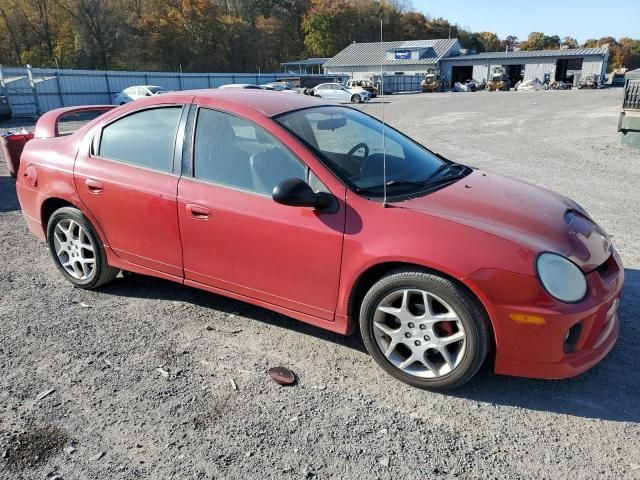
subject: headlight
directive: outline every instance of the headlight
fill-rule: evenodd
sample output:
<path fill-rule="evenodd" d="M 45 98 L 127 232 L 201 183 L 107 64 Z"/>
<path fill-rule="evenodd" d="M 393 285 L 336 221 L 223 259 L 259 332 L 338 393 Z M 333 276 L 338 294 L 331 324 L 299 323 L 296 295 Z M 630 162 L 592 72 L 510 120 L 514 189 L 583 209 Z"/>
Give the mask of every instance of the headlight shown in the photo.
<path fill-rule="evenodd" d="M 550 253 L 542 253 L 537 257 L 536 264 L 537 275 L 541 283 L 547 292 L 553 297 L 563 302 L 570 303 L 580 302 L 585 296 L 587 292 L 587 281 L 582 271 L 572 262 L 561 255 Z"/>

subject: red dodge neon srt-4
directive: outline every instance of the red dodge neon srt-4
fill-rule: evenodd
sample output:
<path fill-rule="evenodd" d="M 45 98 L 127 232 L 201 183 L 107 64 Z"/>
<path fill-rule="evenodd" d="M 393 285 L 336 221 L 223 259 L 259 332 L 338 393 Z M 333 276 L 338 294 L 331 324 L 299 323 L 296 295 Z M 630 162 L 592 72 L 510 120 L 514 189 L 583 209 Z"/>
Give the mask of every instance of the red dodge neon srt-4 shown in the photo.
<path fill-rule="evenodd" d="M 525 183 L 447 160 L 363 112 L 316 98 L 259 91 L 203 91 L 180 92 L 142 99 L 120 107 L 88 107 L 56 110 L 43 115 L 20 160 L 17 189 L 23 214 L 32 232 L 47 242 L 54 262 L 63 276 L 80 288 L 97 288 L 114 279 L 121 269 L 166 279 L 249 302 L 341 334 L 359 331 L 371 356 L 386 372 L 411 385 L 436 390 L 459 386 L 472 378 L 489 356 L 497 373 L 540 378 L 564 378 L 580 374 L 601 360 L 614 346 L 620 329 L 616 312 L 623 283 L 623 267 L 609 237 L 578 204 L 563 196 Z M 58 122 L 63 115 L 92 108 L 106 111 L 70 135 L 58 135 Z"/>

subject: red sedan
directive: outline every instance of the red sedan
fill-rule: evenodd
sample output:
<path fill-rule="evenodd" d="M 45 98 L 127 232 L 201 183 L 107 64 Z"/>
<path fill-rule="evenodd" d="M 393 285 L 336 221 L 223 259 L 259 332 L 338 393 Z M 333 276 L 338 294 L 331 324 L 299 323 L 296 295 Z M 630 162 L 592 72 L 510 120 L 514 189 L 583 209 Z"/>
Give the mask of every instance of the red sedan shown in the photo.
<path fill-rule="evenodd" d="M 97 288 L 114 279 L 121 269 L 159 277 L 249 302 L 341 334 L 359 331 L 372 357 L 391 375 L 414 386 L 435 390 L 456 387 L 469 380 L 489 357 L 497 373 L 540 378 L 563 378 L 577 375 L 600 361 L 615 345 L 619 328 L 616 312 L 623 283 L 623 266 L 608 236 L 578 204 L 563 196 L 516 180 L 449 161 L 361 111 L 307 96 L 229 90 L 180 92 L 140 100 L 109 110 L 71 135 L 59 136 L 57 126 L 61 116 L 79 109 L 60 109 L 43 115 L 21 157 L 17 186 L 22 211 L 31 231 L 48 243 L 54 262 L 66 280 L 81 288 Z"/>

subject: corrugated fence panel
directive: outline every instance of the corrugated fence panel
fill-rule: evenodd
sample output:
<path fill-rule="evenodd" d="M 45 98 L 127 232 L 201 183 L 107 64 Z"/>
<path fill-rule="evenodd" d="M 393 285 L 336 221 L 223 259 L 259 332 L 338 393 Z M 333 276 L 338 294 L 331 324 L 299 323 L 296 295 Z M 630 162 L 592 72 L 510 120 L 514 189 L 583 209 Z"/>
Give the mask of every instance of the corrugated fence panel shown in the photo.
<path fill-rule="evenodd" d="M 174 91 L 184 90 L 183 89 L 179 75 L 167 75 L 149 74 L 145 77 L 145 81 L 140 84 L 147 85 L 152 85 L 159 86 L 167 90 Z"/>
<path fill-rule="evenodd" d="M 248 73 L 192 73 L 182 74 L 175 72 L 119 72 L 66 69 L 62 70 L 50 69 L 31 69 L 34 86 L 29 81 L 27 68 L 3 67 L 2 71 L 10 104 L 15 115 L 37 115 L 58 107 L 94 104 L 111 104 L 116 94 L 128 87 L 136 85 L 157 85 L 173 91 L 196 89 L 216 88 L 229 83 L 244 83 L 260 85 L 288 77 L 298 77 L 300 75 L 279 73 L 254 74 Z"/>
<path fill-rule="evenodd" d="M 111 94 L 114 95 L 120 92 L 130 86 L 137 85 L 141 85 L 145 84 L 145 79 L 143 75 L 139 74 L 135 74 L 131 73 L 125 74 L 109 72 L 108 76 L 109 82 L 109 89 Z"/>
<path fill-rule="evenodd" d="M 186 75 L 182 77 L 182 89 L 186 90 L 191 89 L 205 89 L 210 88 L 209 77 L 207 76 L 196 76 Z"/>

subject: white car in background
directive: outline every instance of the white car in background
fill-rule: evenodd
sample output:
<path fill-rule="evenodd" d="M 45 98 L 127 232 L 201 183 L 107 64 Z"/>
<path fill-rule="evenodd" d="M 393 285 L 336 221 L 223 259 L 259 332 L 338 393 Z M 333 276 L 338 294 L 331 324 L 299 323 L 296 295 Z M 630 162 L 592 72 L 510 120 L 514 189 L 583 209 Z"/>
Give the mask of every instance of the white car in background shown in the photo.
<path fill-rule="evenodd" d="M 123 105 L 139 98 L 140 98 L 153 96 L 169 92 L 161 86 L 144 85 L 142 86 L 132 86 L 125 89 L 114 97 L 114 104 L 119 105 Z"/>
<path fill-rule="evenodd" d="M 220 89 L 263 89 L 262 87 L 257 85 L 251 84 L 228 84 L 217 87 Z"/>
<path fill-rule="evenodd" d="M 370 100 L 370 93 L 360 87 L 353 88 L 349 88 L 339 83 L 325 83 L 318 85 L 312 89 L 314 96 L 320 97 L 326 99 L 333 100 L 337 102 L 345 102 L 360 103 Z"/>

